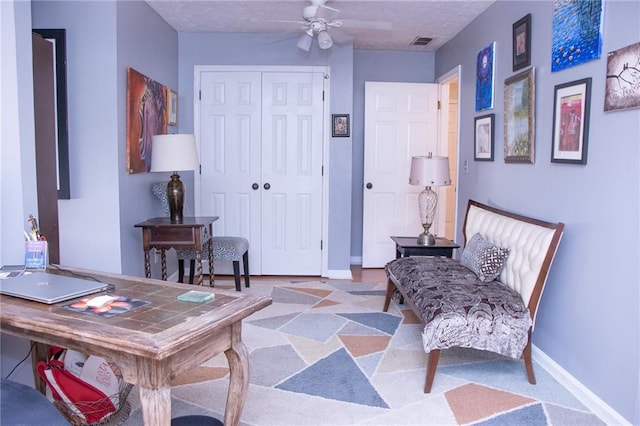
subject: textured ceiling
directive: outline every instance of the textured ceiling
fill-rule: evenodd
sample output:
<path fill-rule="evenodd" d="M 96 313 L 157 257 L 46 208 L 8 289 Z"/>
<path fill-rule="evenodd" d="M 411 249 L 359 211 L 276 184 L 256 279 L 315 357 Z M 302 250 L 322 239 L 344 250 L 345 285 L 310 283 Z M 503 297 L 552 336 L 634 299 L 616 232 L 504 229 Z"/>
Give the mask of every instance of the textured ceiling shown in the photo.
<path fill-rule="evenodd" d="M 340 10 L 335 19 L 339 20 L 378 21 L 391 23 L 391 31 L 364 29 L 342 28 L 353 36 L 354 48 L 361 49 L 435 51 L 453 37 L 492 4 L 496 0 L 416 0 L 412 1 L 398 0 L 329 0 L 326 5 Z M 302 27 L 296 24 L 267 22 L 273 20 L 302 21 L 302 10 L 311 4 L 309 0 L 146 0 L 147 3 L 175 29 L 180 32 L 246 32 L 280 34 L 294 36 L 293 32 L 302 34 Z M 428 37 L 434 39 L 425 46 L 411 46 L 410 43 L 417 37 Z"/>

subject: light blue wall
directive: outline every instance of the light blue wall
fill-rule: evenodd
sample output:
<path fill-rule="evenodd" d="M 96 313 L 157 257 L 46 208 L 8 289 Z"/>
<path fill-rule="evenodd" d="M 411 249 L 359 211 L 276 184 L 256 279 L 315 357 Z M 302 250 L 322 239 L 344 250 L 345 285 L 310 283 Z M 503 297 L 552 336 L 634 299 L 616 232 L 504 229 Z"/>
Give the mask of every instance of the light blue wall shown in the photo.
<path fill-rule="evenodd" d="M 126 152 L 126 67 L 131 66 L 151 78 L 175 90 L 178 85 L 177 54 L 177 33 L 144 2 L 117 2 L 37 1 L 32 3 L 32 24 L 34 28 L 66 28 L 67 53 L 69 156 L 71 200 L 59 200 L 60 245 L 61 263 L 76 266 L 140 276 L 144 275 L 141 231 L 132 225 L 150 217 L 163 215 L 159 202 L 153 198 L 150 189 L 153 182 L 168 180 L 168 176 L 152 173 L 127 175 L 125 158 Z M 153 264 L 153 276 L 159 277 L 159 265 Z M 175 262 L 168 262 L 175 269 Z"/>
<path fill-rule="evenodd" d="M 192 132 L 194 120 L 193 90 L 194 86 L 194 65 L 259 65 L 326 66 L 330 67 L 330 113 L 352 113 L 353 61 L 353 50 L 351 44 L 335 45 L 329 50 L 321 50 L 314 44 L 309 52 L 304 52 L 296 47 L 296 37 L 275 42 L 265 34 L 239 33 L 179 33 L 180 93 L 179 99 L 180 129 L 184 132 Z M 351 218 L 351 138 L 336 138 L 330 140 L 329 177 L 329 208 L 328 251 L 328 269 L 338 271 L 349 271 L 350 263 L 350 243 L 351 223 L 344 218 Z"/>
<path fill-rule="evenodd" d="M 352 131 L 353 144 L 352 181 L 351 253 L 352 263 L 361 263 L 362 252 L 363 198 L 364 184 L 363 180 L 364 152 L 364 117 L 365 81 L 391 82 L 434 83 L 434 72 L 435 52 L 413 52 L 362 50 L 355 50 L 354 55 L 353 101 L 354 109 Z"/>
<path fill-rule="evenodd" d="M 469 161 L 469 174 L 459 174 L 458 204 L 463 207 L 469 198 L 520 213 L 552 221 L 563 221 L 566 228 L 541 301 L 533 342 L 545 353 L 632 423 L 640 424 L 639 403 L 640 322 L 639 217 L 640 109 L 603 112 L 607 52 L 627 46 L 640 40 L 640 3 L 636 1 L 605 1 L 603 53 L 600 59 L 556 73 L 550 72 L 552 1 L 499 1 L 450 42 L 436 52 L 436 77 L 461 64 L 462 76 L 460 87 L 460 162 Z M 532 64 L 535 68 L 536 111 L 535 116 L 535 164 L 505 164 L 503 160 L 503 84 L 505 79 L 513 75 L 511 61 L 511 25 L 528 13 L 532 13 Z M 550 163 L 554 86 L 586 77 L 593 77 L 587 165 Z M 475 81 L 475 61 L 478 51 L 496 40 L 495 108 L 492 112 L 496 114 L 496 162 L 473 162 L 473 118 L 481 114 L 474 111 Z"/>

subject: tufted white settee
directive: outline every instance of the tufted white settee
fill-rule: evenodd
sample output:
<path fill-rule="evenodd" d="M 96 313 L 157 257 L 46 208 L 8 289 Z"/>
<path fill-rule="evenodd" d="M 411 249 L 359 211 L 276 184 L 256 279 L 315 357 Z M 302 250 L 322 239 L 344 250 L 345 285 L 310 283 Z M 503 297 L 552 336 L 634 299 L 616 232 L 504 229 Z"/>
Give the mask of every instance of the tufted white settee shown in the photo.
<path fill-rule="evenodd" d="M 428 355 L 425 392 L 430 393 L 441 350 L 452 347 L 465 347 L 491 351 L 515 358 L 523 358 L 529 382 L 535 384 L 531 355 L 531 340 L 538 304 L 547 279 L 547 275 L 563 232 L 564 224 L 546 222 L 511 213 L 469 200 L 463 228 L 465 247 L 459 260 L 443 257 L 405 257 L 389 262 L 386 266 L 388 285 L 383 311 L 387 311 L 396 288 L 424 324 L 423 345 Z"/>

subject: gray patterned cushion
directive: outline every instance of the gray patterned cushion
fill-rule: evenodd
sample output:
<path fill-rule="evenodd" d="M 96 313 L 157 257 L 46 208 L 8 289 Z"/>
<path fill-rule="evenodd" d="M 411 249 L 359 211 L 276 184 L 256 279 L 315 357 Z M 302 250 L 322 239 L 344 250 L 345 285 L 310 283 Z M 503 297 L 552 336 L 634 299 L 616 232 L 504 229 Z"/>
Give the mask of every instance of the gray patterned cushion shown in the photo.
<path fill-rule="evenodd" d="M 423 332 L 423 345 L 426 352 L 436 349 L 444 349 L 452 347 L 465 347 L 491 351 L 515 358 L 519 358 L 527 342 L 529 329 L 532 323 L 529 311 L 518 293 L 497 281 L 493 281 L 486 283 L 480 282 L 475 274 L 454 259 L 442 257 L 404 257 L 388 263 L 385 268 L 388 275 L 411 301 L 420 313 L 420 319 L 425 325 Z"/>
<path fill-rule="evenodd" d="M 240 237 L 213 237 L 213 260 L 219 260 L 240 261 L 245 252 L 249 249 L 249 243 L 247 239 Z M 191 249 L 177 249 L 177 255 L 178 259 L 195 259 L 196 257 L 195 250 Z M 206 245 L 203 246 L 202 258 L 206 260 L 208 256 L 208 249 Z"/>
<path fill-rule="evenodd" d="M 501 273 L 505 265 L 509 252 L 509 248 L 501 248 L 492 244 L 478 233 L 475 233 L 463 251 L 459 262 L 475 273 L 480 281 L 487 282 L 495 280 Z"/>

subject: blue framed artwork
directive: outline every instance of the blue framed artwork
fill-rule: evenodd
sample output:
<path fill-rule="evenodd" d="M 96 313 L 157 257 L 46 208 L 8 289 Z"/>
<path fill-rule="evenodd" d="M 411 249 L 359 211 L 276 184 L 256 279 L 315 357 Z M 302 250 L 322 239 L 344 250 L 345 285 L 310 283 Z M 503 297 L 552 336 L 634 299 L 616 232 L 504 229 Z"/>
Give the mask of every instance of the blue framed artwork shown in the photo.
<path fill-rule="evenodd" d="M 476 112 L 493 108 L 494 98 L 494 69 L 495 47 L 495 41 L 488 46 L 480 50 L 477 56 L 476 73 Z"/>
<path fill-rule="evenodd" d="M 602 48 L 603 0 L 553 0 L 552 41 L 552 62 L 551 71 L 555 72 L 600 58 Z"/>

